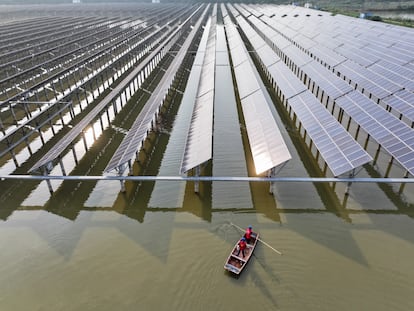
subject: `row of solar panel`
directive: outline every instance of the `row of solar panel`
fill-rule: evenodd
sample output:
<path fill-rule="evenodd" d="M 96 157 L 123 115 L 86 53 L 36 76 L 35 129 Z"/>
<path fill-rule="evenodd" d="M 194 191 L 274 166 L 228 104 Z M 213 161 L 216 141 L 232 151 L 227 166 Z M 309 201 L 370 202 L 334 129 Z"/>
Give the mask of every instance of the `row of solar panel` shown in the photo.
<path fill-rule="evenodd" d="M 134 82 L 139 76 L 148 75 L 151 71 L 145 69 L 151 66 L 154 67 L 156 61 L 159 61 L 159 55 L 164 54 L 165 50 L 168 50 L 178 37 L 181 29 L 185 23 L 177 28 L 171 33 L 166 33 L 152 43 L 163 42 L 158 46 L 146 57 L 140 63 L 121 83 L 97 105 L 86 115 L 84 119 L 69 131 L 58 143 L 53 149 L 48 151 L 29 171 L 34 171 L 40 168 L 48 165 L 57 159 L 60 155 L 82 131 L 94 119 L 102 112 L 105 107 L 115 101 L 120 99 L 125 93 L 129 94 L 129 90 L 135 91 L 137 88 Z M 108 165 L 109 169 L 113 169 L 125 165 L 132 157 L 142 142 L 135 138 L 146 134 L 149 125 L 141 122 L 142 126 L 138 128 L 134 128 L 134 131 L 130 131 L 128 137 L 120 146 Z M 146 116 L 143 112 L 140 119 L 149 117 L 151 122 L 153 115 Z M 190 17 L 187 18 L 187 22 L 190 18 Z"/>
<path fill-rule="evenodd" d="M 261 86 L 248 52 L 245 47 L 241 38 L 229 16 L 225 16 L 224 20 L 230 52 L 232 59 L 234 72 L 247 131 L 250 146 L 257 175 L 263 173 L 291 159 L 291 155 L 275 120 L 270 110 L 269 104 L 266 98 L 265 90 Z"/>
<path fill-rule="evenodd" d="M 353 71 L 347 73 L 348 83 L 344 81 L 344 77 L 339 77 L 327 68 L 321 65 L 318 58 L 313 58 L 295 45 L 290 41 L 272 27 L 260 19 L 247 13 L 247 18 L 266 39 L 273 44 L 274 49 L 278 52 L 279 56 L 288 64 L 291 69 L 298 77 L 302 77 L 303 82 L 310 86 L 312 81 L 314 83 L 312 89 L 315 90 L 315 85 L 325 93 L 345 110 L 348 115 L 355 120 L 381 145 L 409 172 L 413 174 L 414 168 L 413 163 L 406 160 L 414 157 L 414 146 L 408 138 L 408 132 L 414 137 L 413 130 L 393 115 L 377 104 L 372 100 L 358 91 L 351 91 L 355 87 L 362 91 L 360 84 L 366 81 L 365 87 L 369 87 L 368 83 L 375 84 L 370 80 L 358 79 L 365 70 L 362 66 L 357 65 L 349 60 L 344 61 L 336 66 L 334 66 L 342 69 L 352 67 Z M 393 104 L 394 109 L 401 109 L 398 107 L 405 107 L 408 113 L 410 110 L 410 106 L 406 101 L 411 99 L 413 94 L 394 83 L 389 86 L 390 91 L 383 94 L 379 92 L 384 89 L 379 86 L 377 91 L 373 86 L 369 89 L 383 98 L 387 98 L 389 105 Z M 352 102 L 356 98 L 363 103 L 363 110 L 350 109 L 351 106 L 344 104 Z M 375 116 L 383 121 L 375 129 L 371 126 L 372 120 L 369 116 L 375 110 Z M 397 144 L 404 143 L 404 148 L 397 149 L 386 147 L 389 143 Z M 403 103 L 400 101 L 396 103 L 394 96 L 390 96 L 394 92 L 400 96 L 406 96 Z M 393 138 L 391 142 L 385 139 L 385 136 L 375 134 L 385 131 Z M 389 125 L 392 124 L 395 130 L 390 131 Z M 250 33 L 246 35 L 250 38 L 254 35 Z M 392 97 L 395 102 L 390 102 Z M 239 25 L 244 22 L 239 21 Z M 399 133 L 404 133 L 403 137 Z M 325 18 L 334 18 L 329 16 Z M 239 16 L 239 20 L 243 17 Z M 364 118 L 360 118 L 363 114 Z"/>
<path fill-rule="evenodd" d="M 200 62 L 193 65 L 197 66 L 201 66 L 201 74 L 198 87 L 197 94 L 195 99 L 192 118 L 186 141 L 183 159 L 181 165 L 180 173 L 184 173 L 198 166 L 212 158 L 212 143 L 213 121 L 214 95 L 215 77 L 214 77 L 216 57 L 216 28 L 217 18 L 216 14 L 217 10 L 216 4 L 213 9 L 213 13 L 204 31 L 208 33 L 205 52 L 200 51 Z"/>
<path fill-rule="evenodd" d="M 279 91 L 281 96 L 285 99 L 287 104 L 291 107 L 311 138 L 326 163 L 335 177 L 348 172 L 368 162 L 372 159 L 328 111 L 320 104 L 318 100 L 293 73 L 289 68 L 270 47 L 265 41 L 241 15 L 236 18 L 241 29 L 249 40 L 262 62 L 263 66 Z"/>

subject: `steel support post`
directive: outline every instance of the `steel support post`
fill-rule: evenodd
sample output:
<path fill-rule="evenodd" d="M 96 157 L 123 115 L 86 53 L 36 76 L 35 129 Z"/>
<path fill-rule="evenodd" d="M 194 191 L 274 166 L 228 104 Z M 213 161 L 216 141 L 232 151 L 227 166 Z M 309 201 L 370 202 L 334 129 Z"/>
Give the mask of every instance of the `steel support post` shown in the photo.
<path fill-rule="evenodd" d="M 195 193 L 199 193 L 199 181 L 195 181 L 194 184 L 194 191 Z M 200 166 L 199 164 L 196 168 L 195 166 L 195 176 L 198 177 L 200 176 Z"/>

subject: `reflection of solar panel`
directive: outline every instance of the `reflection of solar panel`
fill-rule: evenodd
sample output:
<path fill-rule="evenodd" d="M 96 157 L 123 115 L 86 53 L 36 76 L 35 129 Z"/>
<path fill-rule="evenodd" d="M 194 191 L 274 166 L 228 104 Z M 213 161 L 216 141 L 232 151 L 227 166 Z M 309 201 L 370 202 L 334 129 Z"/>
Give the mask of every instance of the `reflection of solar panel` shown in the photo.
<path fill-rule="evenodd" d="M 338 176 L 369 162 L 373 159 L 366 152 L 323 106 L 319 102 L 308 90 L 288 100 L 288 103 L 292 108 L 298 117 L 323 158 L 332 172 L 334 176 Z"/>
<path fill-rule="evenodd" d="M 336 100 L 337 104 L 379 144 L 386 150 L 410 173 L 414 175 L 414 129 L 411 128 L 377 104 L 357 91 L 354 91 Z"/>

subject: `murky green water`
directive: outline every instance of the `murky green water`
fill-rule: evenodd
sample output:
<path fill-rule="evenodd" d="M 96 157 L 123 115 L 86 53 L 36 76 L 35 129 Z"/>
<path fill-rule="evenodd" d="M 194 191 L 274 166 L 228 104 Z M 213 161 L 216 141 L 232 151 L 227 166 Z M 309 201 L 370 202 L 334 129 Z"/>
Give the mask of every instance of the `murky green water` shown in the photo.
<path fill-rule="evenodd" d="M 414 307 L 414 271 L 412 267 L 414 226 L 413 219 L 405 215 L 389 215 L 377 213 L 356 213 L 351 215 L 351 223 L 325 211 L 314 213 L 302 211 L 287 213 L 278 213 L 261 205 L 262 212 L 214 211 L 209 212 L 195 204 L 193 208 L 171 211 L 152 209 L 143 211 L 133 208 L 126 214 L 115 211 L 80 211 L 75 221 L 46 211 L 16 211 L 7 220 L 0 223 L 0 244 L 2 251 L 0 258 L 0 304 L 2 310 L 105 310 L 228 310 L 232 308 L 245 308 L 260 310 L 410 310 Z M 251 261 L 238 280 L 223 271 L 225 257 L 240 234 L 231 222 L 241 226 L 252 224 L 261 234 L 264 241 L 284 254 L 279 255 L 264 244 L 260 243 Z"/>

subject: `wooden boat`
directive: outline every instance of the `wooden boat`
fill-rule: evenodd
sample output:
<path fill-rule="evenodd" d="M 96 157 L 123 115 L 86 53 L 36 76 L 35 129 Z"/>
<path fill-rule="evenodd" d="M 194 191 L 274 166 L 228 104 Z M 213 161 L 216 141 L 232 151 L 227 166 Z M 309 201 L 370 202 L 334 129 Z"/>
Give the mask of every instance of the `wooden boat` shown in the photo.
<path fill-rule="evenodd" d="M 245 255 L 244 259 L 241 251 L 239 255 L 235 255 L 238 253 L 238 244 L 240 240 L 237 241 L 230 254 L 224 266 L 224 269 L 229 271 L 237 275 L 239 275 L 242 271 L 248 262 L 251 257 L 256 246 L 259 238 L 259 233 L 252 232 L 251 238 L 245 250 Z"/>

